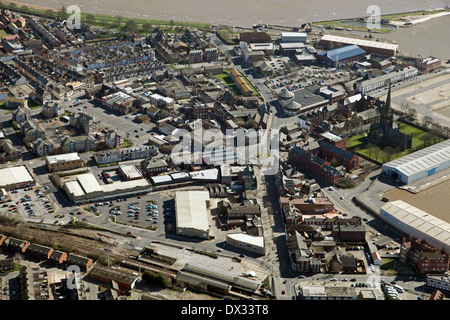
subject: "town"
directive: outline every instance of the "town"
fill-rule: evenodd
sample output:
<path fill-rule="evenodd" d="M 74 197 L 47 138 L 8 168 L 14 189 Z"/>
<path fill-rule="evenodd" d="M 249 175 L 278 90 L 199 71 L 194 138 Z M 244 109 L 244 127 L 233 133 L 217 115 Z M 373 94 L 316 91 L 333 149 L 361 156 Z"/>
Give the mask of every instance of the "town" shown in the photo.
<path fill-rule="evenodd" d="M 450 61 L 432 56 L 419 56 L 405 52 L 396 43 L 379 40 L 377 33 L 356 34 L 351 31 L 307 22 L 295 28 L 257 25 L 245 31 L 217 25 L 204 29 L 187 26 L 138 26 L 128 21 L 124 33 L 94 26 L 85 19 L 79 28 L 70 28 L 63 15 L 50 18 L 4 7 L 0 13 L 0 189 L 0 286 L 1 300 L 176 300 L 180 299 L 281 300 L 448 300 L 450 290 L 449 263 L 450 254 L 448 208 L 444 201 L 450 164 L 450 121 L 447 117 Z M 181 146 L 185 161 L 176 161 Z"/>

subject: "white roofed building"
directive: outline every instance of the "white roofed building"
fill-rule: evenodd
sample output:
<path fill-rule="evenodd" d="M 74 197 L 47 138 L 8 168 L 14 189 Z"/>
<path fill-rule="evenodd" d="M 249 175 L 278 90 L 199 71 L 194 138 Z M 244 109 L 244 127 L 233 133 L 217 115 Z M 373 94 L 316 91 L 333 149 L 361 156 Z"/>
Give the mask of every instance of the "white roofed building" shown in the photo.
<path fill-rule="evenodd" d="M 429 245 L 439 250 L 443 250 L 446 254 L 450 254 L 450 224 L 432 215 L 409 204 L 401 200 L 397 200 L 388 203 L 381 207 L 380 212 L 380 217 L 392 226 L 400 231 L 417 239 L 424 241 Z"/>
<path fill-rule="evenodd" d="M 209 213 L 210 199 L 208 191 L 178 191 L 175 195 L 176 225 L 176 234 L 179 235 L 190 237 L 209 239 L 209 219 L 208 215 Z"/>
<path fill-rule="evenodd" d="M 400 158 L 383 164 L 382 169 L 382 173 L 383 173 L 406 184 L 409 184 L 420 179 L 434 174 L 450 167 L 450 140 L 446 140 L 436 144 Z"/>
<path fill-rule="evenodd" d="M 228 234 L 226 237 L 226 243 L 239 248 L 256 253 L 260 254 L 265 255 L 266 250 L 265 249 L 264 237 L 260 236 L 255 236 L 243 233 L 239 233 L 235 234 Z"/>
<path fill-rule="evenodd" d="M 14 167 L 4 168 L 0 169 L 0 188 L 7 190 L 11 190 L 16 188 L 28 186 L 35 185 L 35 181 L 26 166 L 16 166 Z"/>

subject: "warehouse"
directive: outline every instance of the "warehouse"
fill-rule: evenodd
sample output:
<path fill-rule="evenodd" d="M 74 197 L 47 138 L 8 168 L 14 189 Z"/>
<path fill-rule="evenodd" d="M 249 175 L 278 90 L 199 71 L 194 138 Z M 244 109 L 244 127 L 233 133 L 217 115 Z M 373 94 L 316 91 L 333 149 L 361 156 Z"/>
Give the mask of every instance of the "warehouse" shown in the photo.
<path fill-rule="evenodd" d="M 334 67 L 342 65 L 347 65 L 357 61 L 364 57 L 366 51 L 360 48 L 356 45 L 349 45 L 346 46 L 330 50 L 323 52 L 317 54 L 317 58 L 321 60 L 322 62 Z"/>
<path fill-rule="evenodd" d="M 210 204 L 209 191 L 177 191 L 175 195 L 176 225 L 176 234 L 190 237 L 194 237 L 206 239 L 209 239 L 209 224 L 208 211 Z"/>
<path fill-rule="evenodd" d="M 407 235 L 424 241 L 429 245 L 450 254 L 450 224 L 401 200 L 397 200 L 388 203 L 381 207 L 380 212 L 380 217 L 392 226 Z"/>
<path fill-rule="evenodd" d="M 12 190 L 18 188 L 26 187 L 35 185 L 35 182 L 28 169 L 26 166 L 15 166 L 17 167 L 12 167 L 0 169 L 0 188 L 7 190 Z"/>
<path fill-rule="evenodd" d="M 300 42 L 305 43 L 307 40 L 307 35 L 306 33 L 290 32 L 282 32 L 281 35 L 281 42 L 284 43 L 298 43 Z"/>
<path fill-rule="evenodd" d="M 344 37 L 332 35 L 327 34 L 322 37 L 320 41 L 320 45 L 325 46 L 333 46 L 356 45 L 367 52 L 372 53 L 389 56 L 393 56 L 397 53 L 398 45 L 396 44 L 385 43 L 376 41 L 372 41 L 360 39 Z"/>
<path fill-rule="evenodd" d="M 146 179 L 141 179 L 124 182 L 120 181 L 104 185 L 100 185 L 95 176 L 91 172 L 70 177 L 71 181 L 67 181 L 63 183 L 63 188 L 70 200 L 71 200 L 76 204 L 92 202 L 115 199 L 120 196 L 129 196 L 150 191 L 150 185 Z"/>
<path fill-rule="evenodd" d="M 436 144 L 390 162 L 383 164 L 382 169 L 382 173 L 383 173 L 406 184 L 409 184 L 423 178 L 434 174 L 450 167 L 450 140 L 446 140 Z"/>

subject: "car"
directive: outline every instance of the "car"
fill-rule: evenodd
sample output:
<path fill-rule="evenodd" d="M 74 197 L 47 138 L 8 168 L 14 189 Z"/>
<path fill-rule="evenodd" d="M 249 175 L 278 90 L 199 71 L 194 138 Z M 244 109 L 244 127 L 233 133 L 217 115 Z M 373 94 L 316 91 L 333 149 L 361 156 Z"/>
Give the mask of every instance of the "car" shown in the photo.
<path fill-rule="evenodd" d="M 344 196 L 340 196 L 341 201 L 342 200 L 345 200 Z"/>
<path fill-rule="evenodd" d="M 159 222 L 157 220 L 153 220 L 153 223 L 156 224 Z"/>
<path fill-rule="evenodd" d="M 331 278 L 330 281 L 337 281 L 337 278 Z"/>
<path fill-rule="evenodd" d="M 131 214 L 131 213 L 126 216 L 128 217 L 134 217 L 134 214 Z"/>
<path fill-rule="evenodd" d="M 391 284 L 395 285 L 397 282 L 394 280 L 390 282 Z"/>
<path fill-rule="evenodd" d="M 73 215 L 74 215 L 74 212 L 71 212 L 68 214 Z"/>
<path fill-rule="evenodd" d="M 139 135 L 135 135 L 136 138 L 139 138 Z"/>
<path fill-rule="evenodd" d="M 154 219 L 150 218 L 146 218 L 148 219 L 145 219 L 145 221 L 152 221 Z"/>
<path fill-rule="evenodd" d="M 355 282 L 356 280 L 356 278 L 354 278 L 350 279 L 351 282 Z"/>
<path fill-rule="evenodd" d="M 367 222 L 369 220 L 366 218 L 361 219 L 365 222 Z"/>
<path fill-rule="evenodd" d="M 384 202 L 388 202 L 390 200 L 388 199 L 385 197 L 384 196 L 381 200 Z"/>
<path fill-rule="evenodd" d="M 280 293 L 283 295 L 287 294 L 286 293 L 286 291 L 284 290 Z"/>
<path fill-rule="evenodd" d="M 16 207 L 12 207 L 12 211 L 13 210 L 19 209 Z"/>
<path fill-rule="evenodd" d="M 299 276 L 297 277 L 299 278 L 305 278 L 305 275 L 301 275 Z"/>
<path fill-rule="evenodd" d="M 83 213 L 80 211 L 78 211 L 77 214 L 80 215 Z"/>
<path fill-rule="evenodd" d="M 222 252 L 223 250 L 219 248 L 218 250 L 217 248 L 217 252 Z"/>
<path fill-rule="evenodd" d="M 86 106 L 84 106 L 84 108 L 89 108 Z"/>
<path fill-rule="evenodd" d="M 136 197 L 139 199 L 142 197 L 140 195 Z"/>

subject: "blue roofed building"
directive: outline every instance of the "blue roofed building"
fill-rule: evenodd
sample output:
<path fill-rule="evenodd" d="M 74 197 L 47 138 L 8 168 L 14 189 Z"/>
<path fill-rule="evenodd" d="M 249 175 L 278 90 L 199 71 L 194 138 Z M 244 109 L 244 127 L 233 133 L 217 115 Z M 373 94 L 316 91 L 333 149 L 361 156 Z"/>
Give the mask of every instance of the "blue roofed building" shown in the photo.
<path fill-rule="evenodd" d="M 317 55 L 317 59 L 322 62 L 334 67 L 341 65 L 347 65 L 360 60 L 363 56 L 367 54 L 367 52 L 356 45 L 350 45 L 330 50 L 318 53 Z"/>

